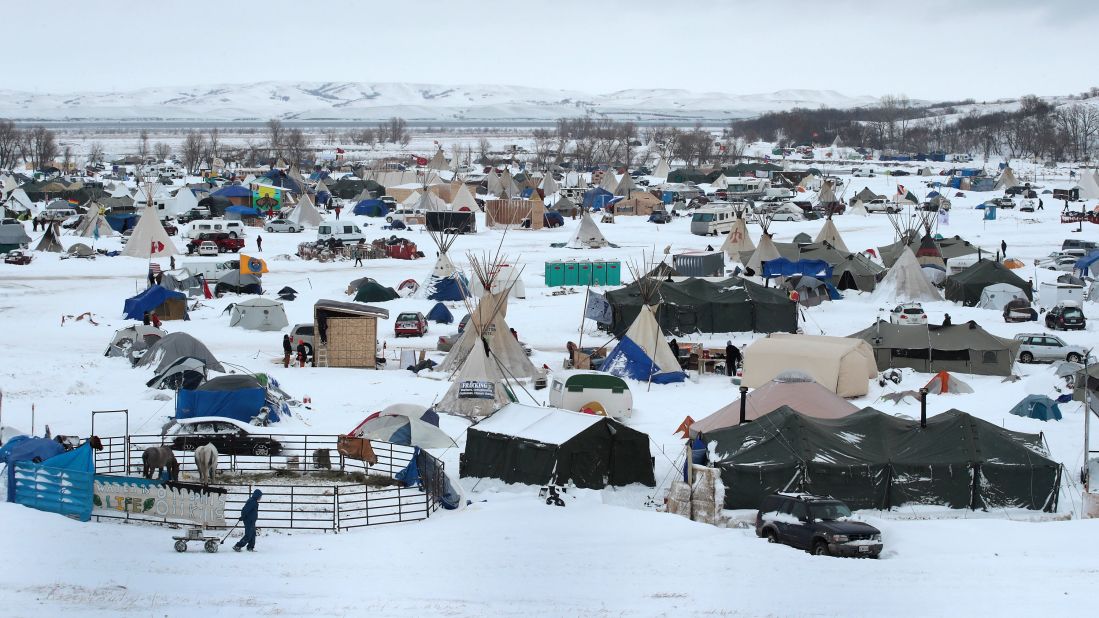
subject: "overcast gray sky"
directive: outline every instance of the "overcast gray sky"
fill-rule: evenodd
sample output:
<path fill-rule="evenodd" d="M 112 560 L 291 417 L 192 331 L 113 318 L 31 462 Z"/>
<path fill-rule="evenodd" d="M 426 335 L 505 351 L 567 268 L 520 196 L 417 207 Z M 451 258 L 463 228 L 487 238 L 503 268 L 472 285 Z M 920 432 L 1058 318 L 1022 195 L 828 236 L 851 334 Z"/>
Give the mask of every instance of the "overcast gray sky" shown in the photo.
<path fill-rule="evenodd" d="M 679 88 L 747 94 L 794 88 L 835 90 L 848 95 L 903 93 L 915 98 L 943 99 L 1016 97 L 1022 94 L 1070 94 L 1098 84 L 1099 0 L 912 0 L 906 3 L 887 0 L 560 0 L 545 3 L 491 0 L 284 1 L 207 1 L 89 0 L 50 4 L 4 1 L 4 43 L 11 61 L 0 88 L 63 92 L 264 80 L 377 81 L 508 84 L 605 92 L 627 88 Z"/>

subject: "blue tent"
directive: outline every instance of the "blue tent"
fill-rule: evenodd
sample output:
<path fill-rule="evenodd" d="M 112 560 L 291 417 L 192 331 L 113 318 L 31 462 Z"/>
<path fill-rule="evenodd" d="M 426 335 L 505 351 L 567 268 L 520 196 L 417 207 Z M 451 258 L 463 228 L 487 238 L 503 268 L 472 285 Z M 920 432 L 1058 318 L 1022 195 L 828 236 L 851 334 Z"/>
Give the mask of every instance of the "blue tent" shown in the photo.
<path fill-rule="evenodd" d="M 183 293 L 169 290 L 159 285 L 154 285 L 139 294 L 126 300 L 124 304 L 124 311 L 126 319 L 142 320 L 145 312 L 155 310 L 170 299 L 179 299 L 186 302 L 187 296 Z"/>
<path fill-rule="evenodd" d="M 258 415 L 266 404 L 266 389 L 255 376 L 243 374 L 233 374 L 214 378 L 193 390 L 178 390 L 176 413 L 176 419 L 211 416 L 230 418 L 248 423 Z M 271 422 L 278 422 L 280 410 L 275 405 L 270 405 L 267 420 Z"/>
<path fill-rule="evenodd" d="M 1074 265 L 1074 269 L 1080 271 L 1085 274 L 1087 274 L 1089 269 L 1099 260 L 1099 251 L 1093 251 L 1086 256 L 1078 260 Z M 1099 272 L 1089 273 L 1093 275 L 1099 274 Z"/>
<path fill-rule="evenodd" d="M 596 187 L 585 192 L 583 198 L 583 208 L 590 210 L 599 210 L 607 205 L 621 200 L 623 197 L 617 197 L 612 193 L 599 187 Z"/>
<path fill-rule="evenodd" d="M 427 291 L 427 298 L 431 300 L 444 301 L 459 301 L 465 299 L 469 294 L 469 285 L 464 275 L 459 273 L 448 277 L 437 277 L 433 276 L 424 284 Z"/>
<path fill-rule="evenodd" d="M 327 191 L 321 191 L 316 193 L 314 199 L 315 203 L 319 206 L 327 204 L 331 197 L 331 194 Z"/>
<path fill-rule="evenodd" d="M 284 189 L 298 193 L 302 193 L 303 187 L 285 172 L 278 169 L 272 169 L 263 176 L 257 179 L 255 183 L 259 184 L 278 187 Z"/>
<path fill-rule="evenodd" d="M 140 216 L 133 213 L 119 213 L 115 214 L 107 214 L 105 217 L 108 223 L 113 230 L 120 233 L 128 229 L 135 227 Z"/>
<path fill-rule="evenodd" d="M 651 379 L 652 383 L 661 384 L 685 381 L 686 375 L 678 366 L 673 369 L 658 367 L 642 346 L 632 340 L 628 336 L 624 336 L 608 355 L 601 365 L 602 370 L 619 377 L 643 381 Z M 662 337 L 656 345 L 666 345 Z"/>
<path fill-rule="evenodd" d="M 252 195 L 251 189 L 240 185 L 228 185 L 222 187 L 210 195 L 214 196 L 232 198 L 241 198 L 246 197 L 251 199 Z"/>
<path fill-rule="evenodd" d="M 225 218 L 236 219 L 240 219 L 248 217 L 253 218 L 260 218 L 264 216 L 260 211 L 254 208 L 246 206 L 231 206 L 225 209 L 227 217 Z M 231 217 L 228 215 L 234 215 Z"/>
<path fill-rule="evenodd" d="M 453 315 L 447 307 L 441 302 L 439 302 L 432 308 L 426 316 L 428 320 L 441 324 L 448 324 L 453 323 L 454 319 Z"/>
<path fill-rule="evenodd" d="M 797 275 L 805 275 L 820 279 L 830 279 L 833 275 L 833 266 L 822 260 L 804 259 L 792 261 L 782 257 L 765 262 L 763 270 L 763 278 L 770 278 L 780 276 L 787 277 Z"/>
<path fill-rule="evenodd" d="M 374 217 L 380 217 L 385 216 L 388 212 L 388 208 L 386 204 L 380 200 L 372 199 L 359 201 L 352 210 L 355 215 Z"/>
<path fill-rule="evenodd" d="M 1062 419 L 1062 415 L 1057 402 L 1044 395 L 1027 395 L 1009 411 L 1014 415 L 1045 421 Z"/>

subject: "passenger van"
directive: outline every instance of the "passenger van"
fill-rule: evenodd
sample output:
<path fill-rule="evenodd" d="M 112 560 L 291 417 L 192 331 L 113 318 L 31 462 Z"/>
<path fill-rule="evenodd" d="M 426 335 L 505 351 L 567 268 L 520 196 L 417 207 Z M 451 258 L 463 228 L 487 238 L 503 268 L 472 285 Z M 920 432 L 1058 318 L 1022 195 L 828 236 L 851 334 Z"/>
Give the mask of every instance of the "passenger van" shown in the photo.
<path fill-rule="evenodd" d="M 355 223 L 347 221 L 324 221 L 318 227 L 318 241 L 326 241 L 330 239 L 335 239 L 345 243 L 352 242 L 357 242 L 362 239 L 365 243 L 366 238 L 360 227 Z"/>
<path fill-rule="evenodd" d="M 225 232 L 234 238 L 243 238 L 245 235 L 245 227 L 241 221 L 223 220 L 197 220 L 191 222 L 183 233 L 183 237 L 190 239 L 196 238 L 201 234 L 206 233 Z"/>
<path fill-rule="evenodd" d="M 707 236 L 727 233 L 732 230 L 736 220 L 736 212 L 732 205 L 717 203 L 695 210 L 691 221 L 690 228 L 691 234 Z"/>

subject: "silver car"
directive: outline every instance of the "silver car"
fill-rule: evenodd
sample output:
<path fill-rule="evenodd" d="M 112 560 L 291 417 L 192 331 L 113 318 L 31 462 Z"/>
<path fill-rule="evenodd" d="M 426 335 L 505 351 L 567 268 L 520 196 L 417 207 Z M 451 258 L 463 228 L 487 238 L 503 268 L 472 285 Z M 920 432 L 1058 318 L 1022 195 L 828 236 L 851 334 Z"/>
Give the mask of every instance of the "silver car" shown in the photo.
<path fill-rule="evenodd" d="M 285 232 L 294 233 L 302 230 L 301 226 L 296 224 L 291 221 L 284 219 L 274 219 L 266 223 L 265 230 L 270 233 L 281 232 Z"/>
<path fill-rule="evenodd" d="M 1079 363 L 1087 356 L 1087 352 L 1083 347 L 1067 344 L 1057 336 L 1043 333 L 1025 333 L 1014 336 L 1014 339 L 1020 342 L 1018 360 L 1023 363 L 1044 362 L 1051 362 L 1063 360 Z"/>

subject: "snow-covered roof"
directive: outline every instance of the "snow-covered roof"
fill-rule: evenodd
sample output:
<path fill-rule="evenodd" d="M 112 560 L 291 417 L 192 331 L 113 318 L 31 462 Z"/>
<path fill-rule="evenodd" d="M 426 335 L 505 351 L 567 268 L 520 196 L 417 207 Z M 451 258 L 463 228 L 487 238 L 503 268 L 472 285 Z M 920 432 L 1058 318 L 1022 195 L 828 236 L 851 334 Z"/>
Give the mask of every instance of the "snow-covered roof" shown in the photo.
<path fill-rule="evenodd" d="M 546 444 L 559 445 L 600 421 L 602 417 L 555 408 L 530 406 L 511 402 L 474 426 L 477 430 L 494 433 L 513 436 Z"/>

